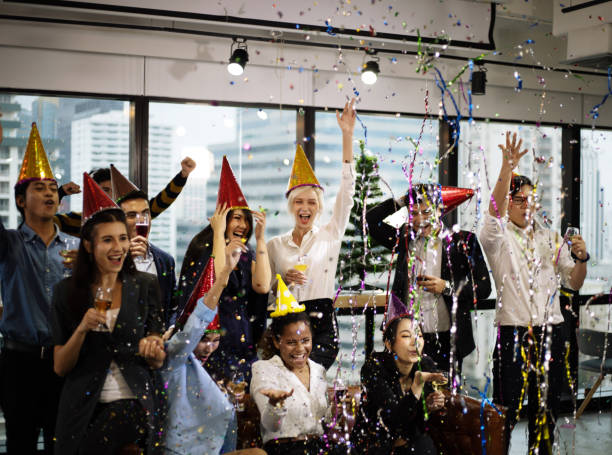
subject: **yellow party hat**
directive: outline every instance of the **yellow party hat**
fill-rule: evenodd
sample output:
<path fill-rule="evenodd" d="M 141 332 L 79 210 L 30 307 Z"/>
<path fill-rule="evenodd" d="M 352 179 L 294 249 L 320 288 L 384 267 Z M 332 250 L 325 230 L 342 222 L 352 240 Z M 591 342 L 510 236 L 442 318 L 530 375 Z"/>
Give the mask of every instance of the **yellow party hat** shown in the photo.
<path fill-rule="evenodd" d="M 298 144 L 296 150 L 296 152 L 286 194 L 286 198 L 293 189 L 304 186 L 311 186 L 323 189 L 319 183 L 309 162 L 303 150 L 302 146 Z"/>
<path fill-rule="evenodd" d="M 305 306 L 299 304 L 295 298 L 291 293 L 279 274 L 276 275 L 278 281 L 276 303 L 276 310 L 269 315 L 273 318 L 284 316 L 290 313 L 297 313 L 305 311 Z"/>
<path fill-rule="evenodd" d="M 29 180 L 55 180 L 37 128 L 36 123 L 32 123 L 32 127 L 24 156 L 22 165 L 17 182 L 19 184 Z"/>

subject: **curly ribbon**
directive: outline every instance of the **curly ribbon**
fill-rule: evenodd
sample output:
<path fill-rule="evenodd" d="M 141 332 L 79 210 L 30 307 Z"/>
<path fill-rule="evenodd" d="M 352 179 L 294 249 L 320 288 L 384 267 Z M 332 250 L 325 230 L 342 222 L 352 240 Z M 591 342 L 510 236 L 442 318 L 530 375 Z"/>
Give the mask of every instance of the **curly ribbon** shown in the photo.
<path fill-rule="evenodd" d="M 435 72 L 434 79 L 436 84 L 441 92 L 443 115 L 444 120 L 452 126 L 453 130 L 453 139 L 455 143 L 459 140 L 460 134 L 460 122 L 462 118 L 459 108 L 454 97 L 448 87 L 440 71 L 434 66 L 433 68 Z M 450 119 L 448 113 L 446 106 L 445 97 L 447 93 L 452 102 L 456 115 L 455 119 Z"/>
<path fill-rule="evenodd" d="M 502 413 L 495 405 L 487 396 L 488 389 L 490 384 L 491 380 L 489 376 L 485 375 L 486 383 L 483 391 L 481 391 L 476 387 L 472 385 L 471 388 L 481 397 L 480 414 L 480 430 L 482 450 L 482 455 L 486 455 L 486 442 L 485 425 L 484 412 L 486 404 L 489 404 L 501 417 Z"/>
<path fill-rule="evenodd" d="M 599 115 L 599 108 L 605 104 L 608 98 L 612 93 L 612 67 L 609 66 L 608 69 L 607 81 L 608 85 L 608 93 L 603 96 L 602 101 L 594 106 L 589 112 L 593 119 L 597 119 Z"/>

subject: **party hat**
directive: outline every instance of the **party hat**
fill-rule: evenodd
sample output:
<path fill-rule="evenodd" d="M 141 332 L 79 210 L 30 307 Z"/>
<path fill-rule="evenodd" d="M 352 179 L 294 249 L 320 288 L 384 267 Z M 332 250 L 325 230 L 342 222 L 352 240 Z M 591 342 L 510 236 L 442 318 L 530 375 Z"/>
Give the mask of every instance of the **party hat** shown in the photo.
<path fill-rule="evenodd" d="M 249 209 L 247 202 L 237 182 L 227 159 L 226 156 L 223 156 L 222 168 L 221 172 L 217 203 L 217 207 L 224 205 L 225 203 L 228 209 Z"/>
<path fill-rule="evenodd" d="M 17 183 L 18 184 L 22 183 L 28 180 L 55 180 L 37 128 L 36 123 L 32 123 L 32 127 L 28 141 Z"/>
<path fill-rule="evenodd" d="M 304 186 L 311 186 L 323 189 L 319 183 L 309 162 L 302 148 L 298 143 L 296 150 L 294 161 L 286 193 L 286 198 L 293 189 Z"/>
<path fill-rule="evenodd" d="M 443 186 L 440 188 L 443 207 L 442 208 L 444 216 L 453 210 L 462 203 L 471 198 L 474 194 L 474 190 L 466 188 L 451 187 L 447 186 Z"/>
<path fill-rule="evenodd" d="M 205 332 L 208 333 L 220 333 L 221 331 L 221 327 L 218 314 L 216 314 L 213 320 L 207 327 Z"/>
<path fill-rule="evenodd" d="M 195 308 L 198 300 L 210 291 L 215 281 L 214 258 L 211 256 L 203 272 L 200 276 L 181 314 L 177 319 L 176 324 L 179 327 L 184 326 L 187 320 Z"/>
<path fill-rule="evenodd" d="M 112 209 L 117 209 L 122 210 L 115 203 L 85 171 L 83 177 L 83 208 L 81 220 L 82 226 L 94 215 L 102 211 Z"/>
<path fill-rule="evenodd" d="M 276 275 L 278 283 L 276 302 L 276 310 L 269 315 L 273 318 L 276 317 L 284 316 L 290 313 L 297 313 L 305 311 L 305 306 L 299 304 L 295 298 L 291 293 L 279 274 Z"/>
<path fill-rule="evenodd" d="M 118 203 L 120 203 L 123 198 L 129 194 L 140 191 L 141 190 L 137 187 L 130 181 L 112 164 L 110 166 L 111 181 L 112 191 L 112 199 Z"/>
<path fill-rule="evenodd" d="M 385 311 L 384 322 L 382 326 L 382 330 L 384 331 L 390 322 L 398 317 L 407 316 L 412 314 L 404 303 L 394 293 L 390 293 L 390 298 L 387 304 Z"/>

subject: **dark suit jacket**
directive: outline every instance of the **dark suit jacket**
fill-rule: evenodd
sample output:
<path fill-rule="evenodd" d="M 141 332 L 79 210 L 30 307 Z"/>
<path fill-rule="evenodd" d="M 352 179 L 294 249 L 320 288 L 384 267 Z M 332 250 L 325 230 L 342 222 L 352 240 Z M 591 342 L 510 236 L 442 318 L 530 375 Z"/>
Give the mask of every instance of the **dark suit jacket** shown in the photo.
<path fill-rule="evenodd" d="M 465 231 L 461 231 L 453 234 L 449 242 L 445 241 L 442 247 L 441 278 L 451 283 L 453 289 L 457 289 L 462 281 L 467 280 L 458 296 L 458 306 L 456 314 L 456 345 L 458 357 L 463 358 L 474 350 L 475 346 L 470 315 L 470 310 L 474 309 L 474 298 L 478 300 L 487 298 L 491 290 L 491 284 L 485 260 L 475 234 Z M 392 198 L 367 211 L 366 218 L 370 234 L 377 242 L 390 249 L 396 245 L 397 230 L 382 221 L 400 208 Z M 396 250 L 397 258 L 392 292 L 403 301 L 406 302 L 407 282 L 407 249 L 406 234 L 407 226 L 403 226 L 400 230 L 400 238 Z M 451 296 L 443 296 L 451 317 L 453 300 Z M 474 297 L 474 288 L 477 292 Z"/>
<path fill-rule="evenodd" d="M 162 319 L 166 328 L 173 324 L 177 316 L 173 296 L 176 289 L 175 262 L 173 257 L 154 245 L 150 244 L 151 253 L 154 259 L 155 266 L 157 271 L 158 281 L 161 293 L 161 303 L 163 314 Z"/>
<path fill-rule="evenodd" d="M 122 301 L 116 324 L 113 332 L 88 332 L 82 345 L 76 365 L 66 376 L 60 400 L 56 428 L 56 437 L 55 454 L 67 455 L 76 453 L 89 424 L 99 399 L 101 391 L 112 360 L 116 362 L 130 388 L 147 412 L 149 447 L 153 447 L 154 439 L 159 432 L 160 423 L 156 420 L 160 414 L 153 373 L 142 357 L 137 356 L 140 339 L 150 334 L 162 334 L 163 328 L 160 313 L 159 287 L 155 276 L 141 272 L 123 277 Z M 61 281 L 54 288 L 51 322 L 54 345 L 64 345 L 72 335 L 81 321 L 84 312 L 75 311 L 71 302 L 69 278 Z M 88 307 L 93 305 L 93 299 L 90 294 Z"/>

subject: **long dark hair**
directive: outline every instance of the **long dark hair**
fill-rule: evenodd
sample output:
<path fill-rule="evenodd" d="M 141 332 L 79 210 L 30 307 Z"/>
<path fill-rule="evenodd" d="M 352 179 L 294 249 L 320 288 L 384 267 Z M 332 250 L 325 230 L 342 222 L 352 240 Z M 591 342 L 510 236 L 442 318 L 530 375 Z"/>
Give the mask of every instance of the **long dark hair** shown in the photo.
<path fill-rule="evenodd" d="M 259 347 L 262 352 L 262 359 L 267 360 L 271 358 L 275 355 L 279 355 L 279 351 L 274 344 L 275 339 L 278 341 L 284 332 L 285 328 L 292 323 L 303 322 L 311 329 L 311 321 L 308 313 L 304 311 L 305 312 L 294 313 L 290 313 L 284 316 L 272 318 L 272 323 L 264 333 L 260 342 Z"/>
<path fill-rule="evenodd" d="M 70 282 L 71 288 L 70 294 L 72 297 L 70 303 L 77 314 L 84 314 L 89 307 L 90 287 L 97 279 L 98 270 L 92 253 L 88 252 L 84 245 L 84 241 L 88 241 L 93 245 L 94 229 L 101 223 L 122 222 L 128 231 L 125 214 L 121 209 L 113 209 L 100 212 L 89 219 L 81 229 L 81 240 L 76 261 Z M 127 274 L 133 274 L 137 271 L 132 258 L 128 253 L 125 259 L 119 275 L 120 280 Z"/>
<path fill-rule="evenodd" d="M 185 280 L 189 273 L 189 271 L 193 266 L 199 262 L 205 250 L 210 248 L 212 250 L 213 239 L 214 235 L 212 226 L 209 224 L 192 239 L 186 251 L 181 268 L 180 280 Z M 247 244 L 253 232 L 253 218 L 251 212 L 245 209 L 234 209 L 229 211 L 226 217 L 226 225 L 228 224 L 235 211 L 236 210 L 242 210 L 249 227 L 247 234 L 245 236 Z"/>
<path fill-rule="evenodd" d="M 414 320 L 413 316 L 407 314 L 398 317 L 389 322 L 385 328 L 383 335 L 383 343 L 388 341 L 392 347 L 394 345 L 397 338 L 397 333 L 399 325 L 402 320 L 408 320 L 412 321 Z"/>

